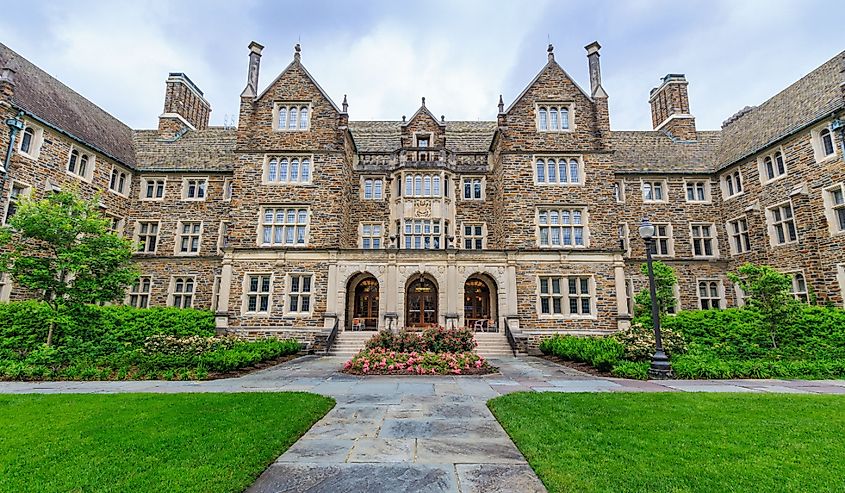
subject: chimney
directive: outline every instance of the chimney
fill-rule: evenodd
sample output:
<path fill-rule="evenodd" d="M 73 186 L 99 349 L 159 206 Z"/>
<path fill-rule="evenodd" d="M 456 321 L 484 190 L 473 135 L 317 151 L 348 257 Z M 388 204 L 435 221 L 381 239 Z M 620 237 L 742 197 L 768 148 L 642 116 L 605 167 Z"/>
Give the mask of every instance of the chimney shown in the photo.
<path fill-rule="evenodd" d="M 669 133 L 672 137 L 682 140 L 696 140 L 697 136 L 694 116 L 690 112 L 687 88 L 688 84 L 684 74 L 669 74 L 662 78 L 660 86 L 651 90 L 649 100 L 651 107 L 653 126 L 654 130 L 661 130 Z"/>
<path fill-rule="evenodd" d="M 241 93 L 241 97 L 255 98 L 257 94 L 261 53 L 264 47 L 260 44 L 252 40 L 248 47 L 250 49 L 247 85 L 243 92 Z"/>
<path fill-rule="evenodd" d="M 591 95 L 593 98 L 600 97 L 606 98 L 607 96 L 601 85 L 601 80 L 600 55 L 599 51 L 601 46 L 596 40 L 586 46 L 589 69 L 591 91 Z"/>
<path fill-rule="evenodd" d="M 15 78 L 15 70 L 10 67 L 3 67 L 0 71 L 0 99 L 11 100 L 14 94 Z"/>
<path fill-rule="evenodd" d="M 192 130 L 205 130 L 208 126 L 211 109 L 210 103 L 205 99 L 202 91 L 183 73 L 170 73 L 166 81 L 166 89 L 163 114 L 159 116 L 159 133 L 168 137 L 172 137 L 181 132 L 183 133 L 185 128 Z"/>

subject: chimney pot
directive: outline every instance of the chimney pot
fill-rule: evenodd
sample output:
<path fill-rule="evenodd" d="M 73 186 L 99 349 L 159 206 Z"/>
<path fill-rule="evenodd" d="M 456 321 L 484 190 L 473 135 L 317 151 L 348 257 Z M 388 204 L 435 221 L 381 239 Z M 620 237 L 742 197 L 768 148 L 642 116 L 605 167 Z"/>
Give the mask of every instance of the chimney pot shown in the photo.
<path fill-rule="evenodd" d="M 504 113 L 504 104 L 502 95 L 500 93 L 498 104 L 498 109 L 500 114 Z"/>
<path fill-rule="evenodd" d="M 554 61 L 554 49 L 553 44 L 549 43 L 547 50 L 548 61 L 550 62 Z"/>
<path fill-rule="evenodd" d="M 261 53 L 264 47 L 260 44 L 252 40 L 248 47 L 250 51 L 249 56 L 248 78 L 246 87 L 240 96 L 254 98 L 257 96 L 257 90 L 259 78 L 259 74 Z"/>

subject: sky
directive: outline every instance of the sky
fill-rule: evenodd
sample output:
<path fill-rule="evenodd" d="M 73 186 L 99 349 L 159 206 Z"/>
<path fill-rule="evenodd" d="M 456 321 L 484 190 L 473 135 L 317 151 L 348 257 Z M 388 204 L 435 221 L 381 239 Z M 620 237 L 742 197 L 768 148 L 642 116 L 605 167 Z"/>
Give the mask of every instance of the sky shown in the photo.
<path fill-rule="evenodd" d="M 292 60 L 294 44 L 301 43 L 303 64 L 338 105 L 348 95 L 350 120 L 398 120 L 415 112 L 423 95 L 431 112 L 448 120 L 495 120 L 499 93 L 509 105 L 546 63 L 546 46 L 553 43 L 557 62 L 585 89 L 589 89 L 585 44 L 600 41 L 603 85 L 609 96 L 612 129 L 648 130 L 651 126 L 648 92 L 668 73 L 685 73 L 689 83 L 690 105 L 699 129 L 714 129 L 742 107 L 763 102 L 845 48 L 841 27 L 845 2 L 806 0 L 693 0 L 572 1 L 430 0 L 422 3 L 391 0 L 230 1 L 101 1 L 32 0 L 0 15 L 0 41 L 135 129 L 155 128 L 163 106 L 164 82 L 169 72 L 184 72 L 199 86 L 212 105 L 211 124 L 233 123 L 247 75 L 248 45 L 253 39 L 264 45 L 259 86 L 264 89 Z"/>

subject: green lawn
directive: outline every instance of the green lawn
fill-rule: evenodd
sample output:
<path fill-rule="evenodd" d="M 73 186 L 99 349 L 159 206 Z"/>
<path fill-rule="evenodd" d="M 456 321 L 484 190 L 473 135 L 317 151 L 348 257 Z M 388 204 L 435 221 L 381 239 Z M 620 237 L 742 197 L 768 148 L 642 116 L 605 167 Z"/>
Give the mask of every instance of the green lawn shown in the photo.
<path fill-rule="evenodd" d="M 48 395 L 0 395 L 0 492 L 240 492 L 256 478 L 272 461 L 334 406 L 333 400 L 312 394 L 298 393 L 258 393 L 196 394 Z"/>
<path fill-rule="evenodd" d="M 845 396 L 651 393 L 578 394 L 539 393 L 518 393 L 500 397 L 489 402 L 490 408 L 551 492 L 834 492 L 845 492 Z"/>

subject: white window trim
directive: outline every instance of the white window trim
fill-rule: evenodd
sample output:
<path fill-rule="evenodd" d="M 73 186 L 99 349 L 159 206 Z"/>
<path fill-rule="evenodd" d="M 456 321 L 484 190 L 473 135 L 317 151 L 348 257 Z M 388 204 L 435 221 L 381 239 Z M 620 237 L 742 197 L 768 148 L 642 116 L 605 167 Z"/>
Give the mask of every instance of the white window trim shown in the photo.
<path fill-rule="evenodd" d="M 726 309 L 726 295 L 724 283 L 722 279 L 710 277 L 704 277 L 700 278 L 696 278 L 695 284 L 696 302 L 696 309 L 701 311 L 701 297 L 699 287 L 700 282 L 717 282 L 717 285 L 719 309 Z"/>
<path fill-rule="evenodd" d="M 624 204 L 626 200 L 626 189 L 624 180 L 619 180 L 613 183 L 618 186 L 619 192 L 619 196 L 614 198 L 615 202 L 620 204 Z"/>
<path fill-rule="evenodd" d="M 539 274 L 535 276 L 535 309 L 539 320 L 595 320 L 598 318 L 597 313 L 597 287 L 594 274 L 574 273 L 551 273 L 547 274 Z M 590 309 L 591 313 L 587 315 L 569 313 L 569 303 L 568 280 L 570 277 L 583 278 L 589 278 L 590 302 Z M 540 278 L 561 278 L 563 282 L 561 286 L 562 302 L 563 313 L 559 314 L 552 313 L 546 314 L 542 314 Z M 549 288 L 551 291 L 551 284 Z"/>
<path fill-rule="evenodd" d="M 108 190 L 116 195 L 128 198 L 131 194 L 131 190 L 132 176 L 131 172 L 127 169 L 123 167 L 116 164 L 113 164 L 108 177 Z M 123 172 L 126 176 L 125 187 L 123 192 L 111 188 L 111 176 L 116 169 L 119 172 Z"/>
<path fill-rule="evenodd" d="M 224 178 L 223 185 L 223 202 L 229 202 L 232 200 L 234 183 L 233 178 Z"/>
<path fill-rule="evenodd" d="M 465 175 L 460 177 L 460 191 L 458 195 L 459 200 L 470 202 L 481 202 L 486 200 L 486 177 L 483 175 Z M 464 189 L 465 181 L 469 181 L 471 188 L 473 180 L 480 180 L 481 194 L 480 198 L 471 197 L 467 199 L 464 194 Z M 474 192 L 474 188 L 470 189 Z"/>
<path fill-rule="evenodd" d="M 193 308 L 196 299 L 197 285 L 197 276 L 193 275 L 171 275 L 168 290 L 168 294 L 167 307 L 175 307 L 174 303 L 174 299 L 177 294 L 175 292 L 176 278 L 193 278 L 193 289 L 190 293 L 191 297 L 190 305 L 185 308 Z M 177 293 L 183 295 L 188 292 Z"/>
<path fill-rule="evenodd" d="M 137 245 L 140 241 L 140 235 L 141 223 L 153 223 L 157 224 L 156 235 L 156 247 L 151 251 L 141 251 L 135 250 L 134 254 L 141 255 L 154 255 L 156 254 L 161 243 L 162 235 L 161 221 L 158 220 L 139 219 L 135 221 L 135 228 L 133 238 L 133 242 Z"/>
<path fill-rule="evenodd" d="M 276 101 L 273 103 L 272 118 L 272 128 L 274 132 L 306 132 L 311 130 L 313 115 L 313 106 L 311 101 L 300 101 L 293 100 L 289 101 Z M 292 106 L 299 108 L 306 105 L 308 113 L 308 122 L 306 128 L 302 129 L 299 123 L 300 120 L 298 116 L 296 128 L 279 128 L 279 108 L 284 107 L 288 109 Z"/>
<path fill-rule="evenodd" d="M 712 184 L 709 178 L 696 179 L 694 178 L 684 178 L 683 183 L 683 189 L 684 199 L 686 203 L 701 204 L 708 204 L 712 203 Z M 689 200 L 687 192 L 687 185 L 691 183 L 704 183 L 705 200 Z"/>
<path fill-rule="evenodd" d="M 362 175 L 359 180 L 359 199 L 363 201 L 371 201 L 382 202 L 386 200 L 387 190 L 387 181 L 384 176 L 376 175 Z M 368 199 L 365 195 L 365 183 L 368 179 L 373 181 L 373 197 Z M 379 179 L 382 183 L 382 188 L 381 197 L 377 198 L 375 196 L 375 183 Z"/>
<path fill-rule="evenodd" d="M 311 317 L 314 312 L 316 301 L 316 277 L 313 272 L 290 272 L 285 277 L 285 287 L 284 300 L 283 304 L 284 308 L 284 317 L 305 318 Z M 310 276 L 311 278 L 310 290 L 309 295 L 311 299 L 309 303 L 309 312 L 295 312 L 290 310 L 290 302 L 289 297 L 291 294 L 291 280 L 292 276 Z"/>
<path fill-rule="evenodd" d="M 202 250 L 202 246 L 205 229 L 205 223 L 201 220 L 178 220 L 176 226 L 174 248 L 174 256 L 185 257 L 191 257 L 200 256 Z M 200 223 L 200 228 L 197 252 L 181 252 L 180 250 L 182 235 L 182 226 L 187 223 Z M 194 236 L 193 233 L 189 233 L 188 236 Z"/>
<path fill-rule="evenodd" d="M 18 133 L 16 144 L 16 150 L 19 155 L 31 160 L 38 160 L 44 139 L 43 135 L 44 131 L 40 126 L 28 122 L 26 122 L 23 130 Z M 33 138 L 30 144 L 32 153 L 21 151 L 24 131 L 28 128 L 33 128 Z"/>
<path fill-rule="evenodd" d="M 741 215 L 736 217 L 730 218 L 725 222 L 725 230 L 729 247 L 730 256 L 744 255 L 752 252 L 750 237 L 751 231 L 750 227 L 748 224 L 748 219 L 747 215 Z M 747 251 L 739 252 L 736 248 L 735 242 L 733 241 L 735 235 L 732 229 L 731 223 L 735 222 L 741 220 L 746 220 L 746 233 L 749 237 L 749 248 Z"/>
<path fill-rule="evenodd" d="M 88 183 L 92 183 L 97 161 L 97 157 L 94 153 L 76 145 L 72 145 L 67 157 L 64 168 L 65 174 Z M 69 168 L 71 156 L 75 149 L 79 154 L 79 162 L 76 163 L 77 167 L 81 165 L 82 156 L 88 156 L 88 159 L 86 173 L 83 175 L 70 171 Z"/>
<path fill-rule="evenodd" d="M 587 206 L 573 205 L 544 205 L 535 207 L 535 215 L 534 219 L 535 229 L 535 243 L 540 249 L 557 250 L 582 249 L 588 249 L 590 246 L 590 214 Z M 574 245 L 574 232 L 573 235 L 573 245 L 563 245 L 555 246 L 551 245 L 551 239 L 548 245 L 541 245 L 541 226 L 539 222 L 539 216 L 540 210 L 555 210 L 559 211 L 568 210 L 580 210 L 582 214 L 582 221 L 583 233 L 583 245 Z M 568 226 L 560 224 L 554 227 Z M 544 225 L 544 227 L 553 227 L 550 225 Z M 567 225 L 573 227 L 576 225 Z"/>
<path fill-rule="evenodd" d="M 831 192 L 837 189 L 841 190 L 845 197 L 845 181 L 825 188 L 823 190 L 823 200 L 826 218 L 828 225 L 828 230 L 831 236 L 845 235 L 845 228 L 840 230 L 838 224 L 838 218 L 836 214 L 835 205 L 831 197 Z"/>
<path fill-rule="evenodd" d="M 806 291 L 802 293 L 807 296 L 807 301 L 809 304 L 810 296 L 810 286 L 806 274 L 803 269 L 795 269 L 791 270 L 786 270 L 782 271 L 782 273 L 790 276 L 791 285 L 790 292 L 797 301 L 804 301 L 798 298 L 798 296 L 801 292 L 796 292 L 797 283 L 794 275 L 799 274 L 803 277 L 805 285 Z"/>
<path fill-rule="evenodd" d="M 31 185 L 25 183 L 17 180 L 9 180 L 9 187 L 6 193 L 6 203 L 3 209 L 2 224 L 7 225 L 8 214 L 11 203 L 11 193 L 16 184 L 18 185 L 25 190 L 23 192 L 19 197 L 24 198 L 31 198 L 33 189 Z"/>
<path fill-rule="evenodd" d="M 730 168 L 730 171 L 726 171 L 719 175 L 720 186 L 722 194 L 723 200 L 724 201 L 732 200 L 744 195 L 746 192 L 746 181 L 741 169 L 738 167 Z M 728 195 L 727 179 L 728 175 L 732 177 L 738 171 L 739 173 L 740 181 L 742 185 L 742 190 L 731 195 Z M 734 183 L 734 189 L 736 189 L 736 185 Z"/>
<path fill-rule="evenodd" d="M 424 170 L 410 170 L 401 174 L 401 181 L 399 185 L 401 187 L 401 197 L 409 199 L 438 199 L 448 197 L 448 190 L 447 186 L 451 186 L 452 181 L 449 176 L 442 172 L 432 172 Z M 425 194 L 425 176 L 431 177 L 432 182 L 430 195 Z M 440 192 L 437 194 L 434 193 L 433 179 L 436 175 L 440 180 Z M 406 187 L 406 180 L 409 175 L 412 179 L 412 193 L 408 194 Z M 420 194 L 416 194 L 416 176 L 420 176 L 422 182 Z"/>
<path fill-rule="evenodd" d="M 188 176 L 182 178 L 182 183 L 181 200 L 184 201 L 199 202 L 206 201 L 210 193 L 210 181 L 208 176 Z M 204 193 L 204 197 L 187 197 L 188 187 L 188 181 L 205 181 Z"/>
<path fill-rule="evenodd" d="M 144 201 L 163 201 L 166 196 L 167 188 L 167 181 L 168 181 L 166 176 L 154 176 L 142 176 L 140 179 L 140 183 L 139 200 Z M 162 198 L 155 197 L 155 192 L 153 197 L 146 197 L 146 192 L 149 181 L 159 181 L 159 180 L 163 181 L 163 189 Z"/>
<path fill-rule="evenodd" d="M 131 306 L 137 306 L 131 304 L 131 297 L 133 294 L 140 295 L 148 295 L 147 304 L 147 308 L 148 308 L 153 306 L 153 299 L 152 295 L 154 286 L 154 279 L 152 275 L 145 275 L 141 274 L 137 281 L 140 287 L 140 280 L 144 278 L 149 278 L 150 282 L 149 291 L 146 292 L 140 291 L 133 293 L 132 288 L 134 287 L 134 283 L 127 288 L 126 296 L 124 300 L 124 305 Z"/>
<path fill-rule="evenodd" d="M 824 163 L 838 159 L 840 155 L 840 148 L 837 144 L 836 137 L 836 132 L 830 129 L 830 122 L 826 122 L 810 130 L 811 145 L 813 149 L 815 162 L 818 164 Z M 820 134 L 823 129 L 828 129 L 830 132 L 834 151 L 831 155 L 825 156 L 824 153 Z"/>
<path fill-rule="evenodd" d="M 119 226 L 116 234 L 122 237 L 125 234 L 126 218 L 122 216 L 104 211 L 103 216 L 111 222 L 114 219 L 118 219 Z M 109 228 L 111 232 L 111 225 L 110 223 Z"/>
<path fill-rule="evenodd" d="M 715 223 L 708 222 L 690 221 L 688 228 L 688 233 L 690 240 L 691 254 L 692 258 L 699 259 L 715 259 L 720 257 L 720 254 L 718 242 L 718 232 Z M 693 226 L 710 226 L 712 236 L 710 237 L 712 241 L 712 255 L 696 255 L 694 246 L 695 242 L 695 238 L 693 235 Z"/>
<path fill-rule="evenodd" d="M 669 203 L 669 193 L 668 180 L 664 178 L 662 179 L 646 179 L 640 178 L 640 192 L 642 202 L 646 204 L 659 203 Z M 656 183 L 660 183 L 662 188 L 662 194 L 663 198 L 658 200 L 650 199 L 646 199 L 645 194 L 644 185 L 649 184 L 653 188 Z"/>
<path fill-rule="evenodd" d="M 795 217 L 795 211 L 794 206 L 791 200 L 787 200 L 779 203 L 768 206 L 765 209 L 765 215 L 770 247 L 775 248 L 798 244 L 800 241 L 800 236 L 798 223 Z M 791 219 L 795 227 L 796 239 L 794 240 L 789 240 L 787 236 L 784 243 L 777 243 L 777 235 L 775 228 L 773 213 L 774 209 L 782 207 L 788 203 L 792 213 L 792 217 Z M 786 221 L 780 221 L 783 223 Z"/>
<path fill-rule="evenodd" d="M 665 254 L 657 253 L 651 254 L 655 258 L 673 258 L 676 256 L 674 235 L 673 226 L 671 222 L 656 222 L 652 223 L 655 227 L 655 232 L 657 232 L 657 227 L 666 225 L 667 244 L 667 248 L 668 252 Z M 658 237 L 655 236 L 655 242 Z"/>
<path fill-rule="evenodd" d="M 245 316 L 258 317 L 268 317 L 273 313 L 274 297 L 275 274 L 271 272 L 246 272 L 243 277 L 242 281 L 241 314 Z M 259 311 L 261 310 L 252 311 L 248 310 L 249 282 L 249 276 L 270 276 L 270 282 L 269 291 L 267 292 L 268 298 L 268 307 L 266 311 Z M 256 307 L 260 307 L 257 303 Z"/>
<path fill-rule="evenodd" d="M 762 185 L 767 185 L 778 181 L 788 176 L 789 174 L 789 168 L 787 164 L 786 154 L 781 146 L 778 147 L 763 155 L 758 156 L 757 161 L 758 174 Z M 765 163 L 766 158 L 771 159 L 773 168 L 776 172 L 777 168 L 776 157 L 776 153 L 780 153 L 783 159 L 784 167 L 784 173 L 769 179 Z"/>
<path fill-rule="evenodd" d="M 488 230 L 486 222 L 480 221 L 462 221 L 460 224 L 460 237 L 455 241 L 458 241 L 460 249 L 472 251 L 481 251 L 487 249 Z M 482 229 L 482 234 L 481 238 L 482 242 L 482 246 L 480 250 L 476 248 L 467 249 L 465 246 L 465 239 L 467 239 L 465 232 L 465 226 L 475 227 L 480 225 Z M 477 238 L 477 236 L 470 236 L 473 240 Z"/>
<path fill-rule="evenodd" d="M 539 101 L 534 103 L 535 128 L 538 133 L 569 133 L 576 130 L 575 105 L 575 101 L 559 101 L 555 102 L 551 101 Z M 540 115 L 539 113 L 540 107 L 551 107 L 559 108 L 566 108 L 568 112 L 569 127 L 565 129 L 548 129 L 548 122 L 547 125 L 547 129 L 541 130 L 540 127 Z"/>
<path fill-rule="evenodd" d="M 358 248 L 364 250 L 363 242 L 364 238 L 363 233 L 363 229 L 365 225 L 375 225 L 380 226 L 381 230 L 381 236 L 377 238 L 379 238 L 380 242 L 380 248 L 369 248 L 365 250 L 381 250 L 386 247 L 385 242 L 385 233 L 384 222 L 372 221 L 360 221 L 358 228 Z M 368 238 L 375 238 L 375 236 L 371 236 Z"/>
<path fill-rule="evenodd" d="M 258 226 L 256 232 L 256 246 L 263 248 L 307 248 L 310 242 L 310 238 L 312 211 L 310 206 L 302 204 L 261 204 L 259 208 Z M 276 244 L 272 243 L 266 244 L 262 242 L 263 237 L 264 217 L 264 213 L 266 209 L 277 209 L 282 208 L 305 209 L 306 213 L 305 234 L 304 243 L 300 244 L 295 241 L 295 236 L 293 244 Z"/>
<path fill-rule="evenodd" d="M 277 153 L 275 154 L 266 154 L 264 157 L 261 182 L 262 185 L 275 186 L 297 186 L 312 185 L 315 168 L 313 154 L 283 153 Z M 308 160 L 310 166 L 308 180 L 303 182 L 300 178 L 295 182 L 290 180 L 290 170 L 288 167 L 287 177 L 287 181 L 282 181 L 278 180 L 274 181 L 269 181 L 269 164 L 271 159 L 276 159 L 279 166 L 282 159 L 286 159 L 289 163 L 294 159 L 299 160 L 299 169 L 298 176 L 302 177 L 301 166 L 303 160 Z M 279 170 L 277 170 L 277 178 L 279 175 Z"/>
<path fill-rule="evenodd" d="M 583 155 L 545 154 L 532 155 L 532 171 L 534 178 L 534 184 L 538 186 L 563 187 L 580 187 L 585 185 L 585 167 Z M 546 162 L 546 180 L 541 182 L 537 174 L 537 160 L 541 159 L 545 161 L 552 159 L 559 163 L 560 160 L 566 160 L 567 181 L 560 181 L 559 164 L 556 164 L 557 177 L 557 181 L 551 183 L 548 179 L 548 166 Z M 569 166 L 572 159 L 576 160 L 578 164 L 578 181 L 574 182 L 568 181 L 571 176 L 569 172 Z"/>

